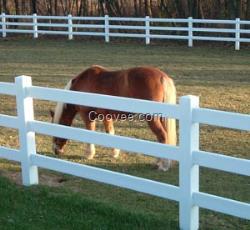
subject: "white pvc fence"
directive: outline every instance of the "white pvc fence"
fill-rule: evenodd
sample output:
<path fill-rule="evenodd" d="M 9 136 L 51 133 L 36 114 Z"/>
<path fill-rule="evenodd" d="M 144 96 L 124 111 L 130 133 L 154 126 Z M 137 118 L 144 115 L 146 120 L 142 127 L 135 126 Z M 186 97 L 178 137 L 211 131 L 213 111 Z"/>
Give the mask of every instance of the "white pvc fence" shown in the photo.
<path fill-rule="evenodd" d="M 250 176 L 250 160 L 231 157 L 199 150 L 199 123 L 241 130 L 250 131 L 250 115 L 240 114 L 199 108 L 199 98 L 194 96 L 187 96 L 181 97 L 179 106 L 142 100 L 125 98 L 103 95 L 32 86 L 31 77 L 22 76 L 15 78 L 15 83 L 0 83 L 0 94 L 16 95 L 17 107 L 17 117 L 0 114 L 0 126 L 19 129 L 20 145 L 19 150 L 0 147 L 0 157 L 21 162 L 23 185 L 38 184 L 38 167 L 44 168 L 122 187 L 145 193 L 179 202 L 179 220 L 181 229 L 199 229 L 199 207 L 208 209 L 243 218 L 250 219 L 250 204 L 205 193 L 199 191 L 199 166 Z M 57 101 L 94 107 L 98 107 L 137 113 L 161 113 L 165 117 L 171 117 L 179 119 L 180 137 L 180 146 L 172 146 L 149 141 L 119 136 L 113 136 L 108 134 L 34 120 L 33 107 L 33 98 L 37 99 Z M 128 151 L 145 154 L 159 158 L 165 158 L 179 161 L 179 187 L 163 183 L 81 164 L 53 158 L 36 153 L 35 133 L 53 136 L 118 148 Z"/>
<path fill-rule="evenodd" d="M 146 44 L 150 44 L 150 39 L 164 39 L 187 40 L 189 48 L 193 46 L 193 41 L 199 40 L 206 41 L 215 41 L 234 42 L 236 51 L 240 49 L 240 43 L 250 43 L 250 21 L 237 19 L 233 20 L 194 19 L 190 17 L 186 19 L 170 18 L 149 18 L 151 17 L 140 18 L 110 17 L 106 15 L 103 17 L 76 17 L 71 15 L 65 16 L 39 16 L 35 14 L 31 15 L 5 15 L 3 12 L 0 16 L 0 31 L 3 37 L 7 37 L 7 33 L 22 33 L 33 34 L 33 38 L 38 38 L 39 34 L 67 35 L 69 39 L 73 39 L 73 36 L 99 36 L 104 37 L 106 42 L 109 42 L 111 37 L 119 37 L 140 38 L 145 39 Z M 182 25 L 180 26 L 174 26 L 174 24 Z M 215 25 L 216 27 L 211 27 L 211 25 Z M 131 25 L 132 21 L 135 25 Z"/>

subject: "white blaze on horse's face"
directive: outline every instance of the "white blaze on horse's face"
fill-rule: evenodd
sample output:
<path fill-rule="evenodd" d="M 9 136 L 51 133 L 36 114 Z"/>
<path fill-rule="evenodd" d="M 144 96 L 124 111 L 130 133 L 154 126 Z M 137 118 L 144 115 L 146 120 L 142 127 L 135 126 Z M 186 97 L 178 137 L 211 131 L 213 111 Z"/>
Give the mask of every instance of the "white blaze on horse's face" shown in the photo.
<path fill-rule="evenodd" d="M 58 102 L 56 106 L 54 115 L 52 121 L 52 123 L 59 124 L 63 111 L 65 105 L 66 104 L 62 102 Z M 53 140 L 53 144 L 52 148 L 54 152 L 58 152 L 62 151 L 62 147 L 57 144 L 57 140 L 59 140 L 58 138 L 54 137 Z M 70 80 L 65 87 L 65 90 L 69 90 L 70 89 L 72 85 L 72 81 Z"/>

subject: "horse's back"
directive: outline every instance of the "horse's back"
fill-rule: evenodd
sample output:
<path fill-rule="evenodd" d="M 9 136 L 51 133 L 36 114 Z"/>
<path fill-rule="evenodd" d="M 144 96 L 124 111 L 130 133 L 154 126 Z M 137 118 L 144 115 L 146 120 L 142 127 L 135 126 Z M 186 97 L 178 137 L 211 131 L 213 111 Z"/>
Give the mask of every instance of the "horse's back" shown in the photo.
<path fill-rule="evenodd" d="M 163 72 L 156 68 L 150 67 L 136 67 L 124 70 L 115 71 L 111 71 L 103 67 L 99 66 L 93 66 L 86 70 L 76 77 L 72 90 L 95 93 L 111 95 L 116 96 L 129 97 L 150 100 L 158 101 L 162 101 L 164 96 L 163 87 L 164 89 L 164 82 L 169 80 L 168 79 L 167 75 Z"/>
<path fill-rule="evenodd" d="M 165 83 L 168 79 L 167 75 L 163 72 L 156 68 L 150 67 L 137 67 L 130 69 L 128 75 L 128 79 L 130 91 L 132 92 L 132 97 L 137 98 L 156 101 L 162 101 L 164 96 L 164 85 Z"/>

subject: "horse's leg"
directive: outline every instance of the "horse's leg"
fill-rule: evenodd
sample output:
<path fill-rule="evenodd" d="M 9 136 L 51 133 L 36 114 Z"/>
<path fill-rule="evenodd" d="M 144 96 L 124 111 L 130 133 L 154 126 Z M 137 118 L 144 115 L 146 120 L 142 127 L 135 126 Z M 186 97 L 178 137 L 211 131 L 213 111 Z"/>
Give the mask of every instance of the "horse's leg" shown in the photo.
<path fill-rule="evenodd" d="M 113 124 L 113 120 L 111 119 L 104 119 L 104 125 L 106 133 L 108 133 L 112 135 L 116 134 L 115 133 L 114 127 Z M 117 159 L 119 157 L 120 151 L 119 149 L 114 148 L 113 151 L 113 157 Z"/>
<path fill-rule="evenodd" d="M 81 116 L 85 124 L 86 129 L 90 130 L 95 131 L 96 125 L 96 124 L 95 120 L 90 120 L 88 116 L 88 114 L 82 113 L 80 113 Z M 95 145 L 93 144 L 87 144 L 86 158 L 89 159 L 89 160 L 94 158 L 95 154 Z"/>
<path fill-rule="evenodd" d="M 161 121 L 160 118 L 154 118 L 150 121 L 148 121 L 149 126 L 154 134 L 155 134 L 159 142 L 162 143 L 167 144 L 167 132 L 164 126 L 163 126 Z M 170 168 L 171 164 L 171 160 L 163 159 L 159 159 L 157 162 L 158 169 L 161 170 L 166 171 Z"/>
<path fill-rule="evenodd" d="M 160 118 L 160 119 L 162 126 L 167 133 L 167 130 L 166 123 L 164 118 Z"/>

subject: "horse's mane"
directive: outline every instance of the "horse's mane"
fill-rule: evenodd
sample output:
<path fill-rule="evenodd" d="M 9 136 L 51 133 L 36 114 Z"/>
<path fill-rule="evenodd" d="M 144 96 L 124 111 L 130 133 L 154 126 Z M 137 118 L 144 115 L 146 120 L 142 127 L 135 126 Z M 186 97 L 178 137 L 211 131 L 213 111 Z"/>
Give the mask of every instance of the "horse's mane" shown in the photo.
<path fill-rule="evenodd" d="M 89 68 L 94 68 L 104 70 L 109 70 L 107 68 L 100 65 L 93 65 Z"/>
<path fill-rule="evenodd" d="M 79 79 L 86 78 L 84 77 L 96 75 L 100 74 L 100 73 L 105 71 L 109 71 L 108 69 L 102 66 L 98 65 L 92 65 L 92 66 L 84 70 L 74 78 L 72 80 L 72 86 L 76 80 Z"/>
<path fill-rule="evenodd" d="M 59 124 L 60 119 L 64 108 L 65 107 L 65 103 L 61 102 L 58 102 L 56 106 L 53 119 L 53 123 Z M 72 80 L 70 80 L 67 84 L 64 89 L 69 90 L 70 90 L 70 89 L 72 85 Z"/>

